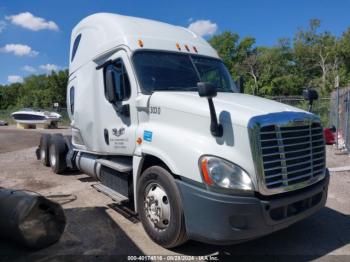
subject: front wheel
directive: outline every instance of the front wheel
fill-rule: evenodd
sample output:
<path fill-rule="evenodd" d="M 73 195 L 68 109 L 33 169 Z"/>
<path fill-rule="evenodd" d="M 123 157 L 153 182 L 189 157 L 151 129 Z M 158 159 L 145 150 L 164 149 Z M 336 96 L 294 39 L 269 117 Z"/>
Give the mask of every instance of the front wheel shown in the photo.
<path fill-rule="evenodd" d="M 183 213 L 181 197 L 173 177 L 171 175 L 166 169 L 158 166 L 154 166 L 145 170 L 142 174 L 137 185 L 137 203 L 139 216 L 145 230 L 151 239 L 158 244 L 166 248 L 171 248 L 183 244 L 187 239 L 185 228 L 184 214 Z"/>

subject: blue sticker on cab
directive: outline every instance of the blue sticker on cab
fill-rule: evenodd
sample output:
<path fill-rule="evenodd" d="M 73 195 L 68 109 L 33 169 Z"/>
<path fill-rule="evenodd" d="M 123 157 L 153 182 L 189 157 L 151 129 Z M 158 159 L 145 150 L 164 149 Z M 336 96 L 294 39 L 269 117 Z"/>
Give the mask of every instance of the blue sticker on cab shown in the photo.
<path fill-rule="evenodd" d="M 154 134 L 150 131 L 145 130 L 143 136 L 143 138 L 145 141 L 152 142 L 152 136 Z"/>

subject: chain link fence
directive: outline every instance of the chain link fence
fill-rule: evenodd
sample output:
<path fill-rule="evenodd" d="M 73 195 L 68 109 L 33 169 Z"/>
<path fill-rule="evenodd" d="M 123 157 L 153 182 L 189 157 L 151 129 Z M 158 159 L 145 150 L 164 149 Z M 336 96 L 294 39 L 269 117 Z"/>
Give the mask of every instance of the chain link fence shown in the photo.
<path fill-rule="evenodd" d="M 350 87 L 342 88 L 332 92 L 331 97 L 330 120 L 330 124 L 336 128 L 336 144 L 338 149 L 350 152 Z"/>
<path fill-rule="evenodd" d="M 313 108 L 312 112 L 320 116 L 322 123 L 324 127 L 333 127 L 336 131 L 335 135 L 336 145 L 339 150 L 350 152 L 350 87 L 346 87 L 332 92 L 330 97 L 322 98 L 314 102 Z M 305 101 L 302 96 L 296 96 L 292 97 L 290 96 L 288 97 L 267 97 L 270 99 L 293 106 L 306 110 L 308 110 L 308 101 Z"/>
<path fill-rule="evenodd" d="M 330 97 L 326 97 L 324 98 L 320 98 L 313 103 L 312 112 L 317 115 L 319 115 L 321 120 L 324 127 L 330 127 L 331 125 L 331 121 L 330 110 L 332 98 Z M 309 107 L 308 101 L 305 100 L 303 96 L 280 96 L 276 97 L 267 97 L 267 98 L 292 106 L 308 111 L 308 105 Z"/>

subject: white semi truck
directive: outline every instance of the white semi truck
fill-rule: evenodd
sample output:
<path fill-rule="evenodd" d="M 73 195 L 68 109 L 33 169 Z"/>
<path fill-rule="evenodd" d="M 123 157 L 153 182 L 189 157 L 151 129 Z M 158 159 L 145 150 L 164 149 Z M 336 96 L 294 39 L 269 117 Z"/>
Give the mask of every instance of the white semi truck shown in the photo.
<path fill-rule="evenodd" d="M 119 203 L 129 203 L 138 215 L 147 234 L 157 243 L 168 248 L 175 247 L 190 239 L 219 244 L 236 243 L 256 238 L 284 228 L 313 214 L 324 206 L 327 198 L 329 175 L 325 165 L 325 145 L 320 119 L 314 114 L 280 103 L 258 97 L 242 94 L 215 50 L 204 39 L 185 28 L 149 20 L 99 12 L 84 19 L 72 31 L 67 99 L 68 111 L 71 122 L 72 136 L 43 135 L 37 153 L 44 165 L 51 166 L 54 173 L 61 173 L 68 169 L 76 169 L 95 178 L 99 182 L 96 187 Z"/>

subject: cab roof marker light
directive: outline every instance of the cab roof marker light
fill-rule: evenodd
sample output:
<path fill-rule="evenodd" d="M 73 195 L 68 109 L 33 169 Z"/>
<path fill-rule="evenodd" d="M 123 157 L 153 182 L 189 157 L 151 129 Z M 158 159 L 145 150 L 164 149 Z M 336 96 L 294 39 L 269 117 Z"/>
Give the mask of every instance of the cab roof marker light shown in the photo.
<path fill-rule="evenodd" d="M 179 43 L 176 43 L 176 47 L 180 52 L 181 50 L 181 48 Z"/>
<path fill-rule="evenodd" d="M 139 38 L 138 43 L 139 47 L 143 47 L 143 45 L 144 45 L 142 40 L 140 39 Z"/>
<path fill-rule="evenodd" d="M 188 46 L 189 45 L 184 45 L 187 51 L 190 52 L 190 50 Z"/>
<path fill-rule="evenodd" d="M 198 51 L 196 47 L 194 46 L 193 45 L 193 49 L 197 54 L 198 52 Z"/>

